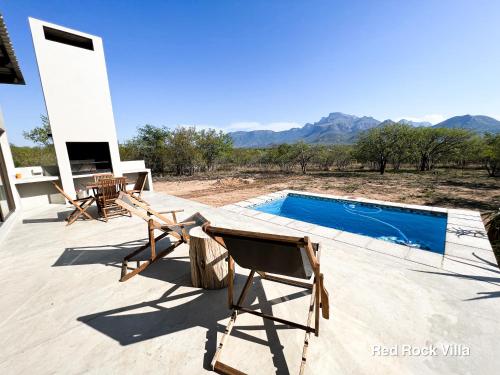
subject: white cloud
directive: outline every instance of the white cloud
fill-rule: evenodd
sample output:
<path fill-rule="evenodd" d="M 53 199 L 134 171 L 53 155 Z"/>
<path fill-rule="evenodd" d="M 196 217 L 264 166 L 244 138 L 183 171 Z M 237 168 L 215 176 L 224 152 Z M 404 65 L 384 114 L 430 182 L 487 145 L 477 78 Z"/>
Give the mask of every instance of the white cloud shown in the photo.
<path fill-rule="evenodd" d="M 272 122 L 268 123 L 252 122 L 235 122 L 228 125 L 225 129 L 228 131 L 238 131 L 261 130 L 271 130 L 276 131 L 287 130 L 296 127 L 301 127 L 302 125 L 298 123 L 294 122 Z"/>
<path fill-rule="evenodd" d="M 280 131 L 303 126 L 304 125 L 294 122 L 277 122 L 263 123 L 252 121 L 247 122 L 235 122 L 231 123 L 226 126 L 217 126 L 206 124 L 180 124 L 180 126 L 187 127 L 195 127 L 198 129 L 210 129 L 222 130 L 226 132 L 242 131 L 261 130 L 267 130 Z"/>
<path fill-rule="evenodd" d="M 207 124 L 180 124 L 177 126 L 181 127 L 194 127 L 198 130 L 205 129 L 214 129 L 219 130 L 219 129 L 223 130 L 222 128 L 215 126 Z M 172 128 L 175 128 L 176 126 L 175 127 Z"/>
<path fill-rule="evenodd" d="M 396 121 L 398 121 L 402 119 L 404 119 L 416 122 L 429 122 L 433 124 L 434 125 L 445 120 L 446 118 L 448 118 L 441 114 L 429 114 L 421 117 L 405 116 L 398 117 Z"/>

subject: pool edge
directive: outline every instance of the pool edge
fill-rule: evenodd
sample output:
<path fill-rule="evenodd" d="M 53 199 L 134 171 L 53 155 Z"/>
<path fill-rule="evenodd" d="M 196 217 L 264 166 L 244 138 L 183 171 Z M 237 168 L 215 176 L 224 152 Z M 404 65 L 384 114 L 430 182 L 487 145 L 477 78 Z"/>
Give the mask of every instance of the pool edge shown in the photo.
<path fill-rule="evenodd" d="M 474 250 L 493 252 L 485 231 L 484 224 L 478 211 L 462 209 L 452 209 L 440 207 L 399 203 L 349 196 L 341 196 L 319 193 L 314 193 L 287 189 L 252 198 L 221 207 L 222 208 L 274 224 L 280 225 L 317 236 L 385 254 L 437 268 L 442 268 L 445 257 L 461 258 L 462 254 L 474 253 Z M 446 214 L 447 220 L 444 250 L 442 254 L 412 247 L 393 243 L 366 236 L 293 219 L 285 218 L 281 216 L 265 213 L 252 209 L 253 206 L 285 197 L 289 194 L 294 194 L 363 203 L 373 204 L 415 211 L 422 211 Z"/>

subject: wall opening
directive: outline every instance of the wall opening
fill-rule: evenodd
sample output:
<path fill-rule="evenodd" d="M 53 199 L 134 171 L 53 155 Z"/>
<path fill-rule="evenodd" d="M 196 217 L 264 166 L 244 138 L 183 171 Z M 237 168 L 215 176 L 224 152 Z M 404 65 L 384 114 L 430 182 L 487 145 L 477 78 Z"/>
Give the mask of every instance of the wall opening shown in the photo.
<path fill-rule="evenodd" d="M 44 33 L 46 41 L 48 40 L 81 48 L 94 51 L 93 43 L 92 39 L 60 30 L 45 26 L 43 26 Z"/>
<path fill-rule="evenodd" d="M 71 171 L 73 175 L 92 174 L 97 173 L 112 172 L 112 167 L 109 144 L 108 142 L 66 142 L 67 149 L 71 167 Z"/>

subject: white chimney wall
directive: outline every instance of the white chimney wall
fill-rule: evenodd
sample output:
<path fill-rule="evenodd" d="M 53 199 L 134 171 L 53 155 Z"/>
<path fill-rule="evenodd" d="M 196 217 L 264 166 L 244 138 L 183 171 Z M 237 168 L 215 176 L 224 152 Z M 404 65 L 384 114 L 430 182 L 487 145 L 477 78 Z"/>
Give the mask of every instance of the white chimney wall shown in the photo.
<path fill-rule="evenodd" d="M 118 144 L 102 41 L 100 37 L 94 36 L 39 20 L 31 18 L 29 20 L 40 77 L 48 115 L 50 121 L 52 133 L 63 189 L 71 196 L 75 197 L 75 186 L 67 151 L 66 142 L 109 142 L 109 147 L 113 172 L 117 177 L 122 175 Z M 43 26 L 91 39 L 93 46 L 93 50 L 46 39 Z"/>

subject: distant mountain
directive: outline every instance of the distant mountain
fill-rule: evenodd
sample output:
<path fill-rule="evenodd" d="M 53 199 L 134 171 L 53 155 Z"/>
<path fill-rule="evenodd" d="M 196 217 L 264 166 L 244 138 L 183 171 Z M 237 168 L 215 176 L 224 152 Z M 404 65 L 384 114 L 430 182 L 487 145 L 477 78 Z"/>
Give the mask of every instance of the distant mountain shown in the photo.
<path fill-rule="evenodd" d="M 302 140 L 307 143 L 314 144 L 342 144 L 353 143 L 356 139 L 360 132 L 379 126 L 395 122 L 391 120 L 380 121 L 368 116 L 359 117 L 338 112 L 334 112 L 325 117 L 321 118 L 318 122 L 306 124 L 302 127 L 277 132 L 269 130 L 244 131 L 230 132 L 229 134 L 233 141 L 235 147 L 266 147 L 286 143 L 294 143 Z M 465 115 L 453 117 L 434 126 L 434 127 L 455 128 L 464 128 L 472 130 L 478 133 L 492 132 L 493 133 L 500 133 L 500 122 L 490 117 Z M 428 122 L 418 122 L 402 119 L 399 123 L 417 127 L 426 126 L 433 126 Z"/>
<path fill-rule="evenodd" d="M 491 117 L 479 115 L 466 115 L 462 116 L 458 116 L 452 117 L 438 124 L 434 125 L 434 127 L 439 128 L 462 128 L 471 130 L 477 133 L 484 133 L 488 132 L 493 133 L 500 133 L 500 121 L 497 120 Z"/>
<path fill-rule="evenodd" d="M 233 140 L 235 147 L 263 147 L 285 143 L 293 143 L 301 140 L 307 143 L 315 144 L 320 143 L 324 144 L 347 143 L 352 143 L 360 132 L 377 126 L 381 122 L 371 117 L 359 117 L 338 112 L 334 112 L 314 123 L 307 123 L 301 128 L 293 128 L 288 130 L 275 132 L 268 130 L 246 131 L 231 132 L 229 134 Z"/>
<path fill-rule="evenodd" d="M 423 121 L 421 122 L 417 122 L 409 120 L 403 119 L 402 119 L 398 121 L 398 123 L 415 127 L 427 127 L 432 126 L 432 123 Z"/>

